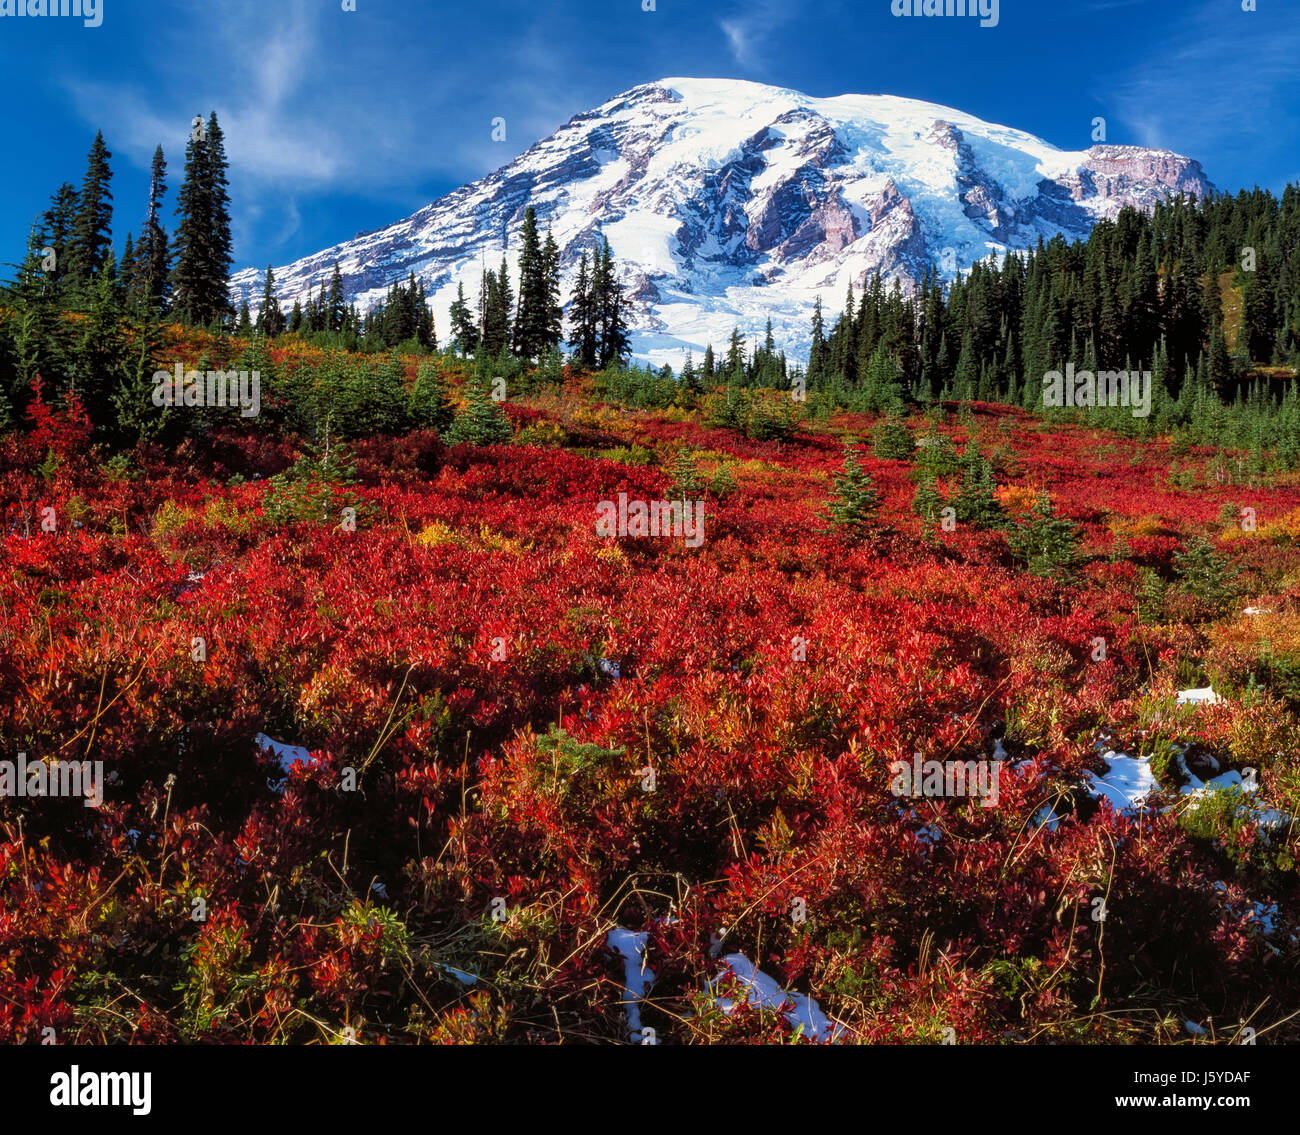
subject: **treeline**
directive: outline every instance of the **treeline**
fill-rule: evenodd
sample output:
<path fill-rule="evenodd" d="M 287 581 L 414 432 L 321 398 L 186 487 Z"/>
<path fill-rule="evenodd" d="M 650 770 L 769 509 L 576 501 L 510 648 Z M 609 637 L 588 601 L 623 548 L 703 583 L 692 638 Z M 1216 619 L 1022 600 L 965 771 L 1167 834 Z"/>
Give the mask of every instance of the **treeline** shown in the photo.
<path fill-rule="evenodd" d="M 1089 409 L 1089 421 L 1128 433 L 1174 433 L 1179 444 L 1212 445 L 1240 450 L 1256 473 L 1267 466 L 1294 468 L 1300 460 L 1300 398 L 1295 379 L 1300 367 L 1300 189 L 1289 185 L 1280 199 L 1263 189 L 1194 201 L 1178 197 L 1147 212 L 1125 208 L 1114 221 L 1099 221 L 1086 241 L 1042 240 L 1029 252 L 978 263 L 948 286 L 932 271 L 914 294 L 874 277 L 861 296 L 850 290 L 831 328 L 819 298 L 812 317 L 808 369 L 790 366 L 773 342 L 770 321 L 764 340 L 747 349 L 737 329 L 721 360 L 710 345 L 698 370 L 689 355 L 678 377 L 668 368 L 607 383 L 614 396 L 632 405 L 660 406 L 682 402 L 687 390 L 725 385 L 727 400 L 746 386 L 791 391 L 814 416 L 840 408 L 897 415 L 911 405 L 982 401 L 1010 403 L 1054 418 L 1081 413 L 1043 408 L 1043 377 L 1053 371 L 1151 371 L 1150 415 L 1135 418 L 1130 407 Z"/>
<path fill-rule="evenodd" d="M 1289 185 L 1280 200 L 1264 190 L 1192 201 L 1181 197 L 1157 206 L 1151 214 L 1127 208 L 1113 221 L 1099 221 L 1087 240 L 1069 244 L 1059 236 L 1024 255 L 1007 254 L 999 265 L 982 260 L 947 289 L 935 273 L 928 276 L 915 296 L 884 289 L 877 278 L 859 299 L 850 292 L 833 329 L 826 333 L 820 308 L 813 319 L 808 388 L 874 392 L 879 401 L 898 393 L 921 402 L 944 397 L 1008 402 L 1039 408 L 1044 375 L 1072 363 L 1078 370 L 1152 370 L 1167 397 L 1179 400 L 1186 390 L 1207 387 L 1226 403 L 1250 392 L 1252 365 L 1300 366 L 1300 189 Z"/>
<path fill-rule="evenodd" d="M 114 253 L 111 155 L 100 132 L 93 141 L 80 189 L 65 181 L 51 196 L 49 207 L 30 228 L 26 254 L 0 300 L 7 310 L 0 324 L 0 426 L 23 414 L 38 378 L 46 401 L 75 393 L 99 428 L 132 434 L 141 402 L 152 389 L 153 358 L 163 318 L 220 331 L 229 327 L 234 314 L 226 286 L 231 264 L 230 210 L 224 137 L 216 115 L 194 118 L 187 145 L 183 182 L 177 198 L 175 229 L 170 235 L 162 222 L 168 165 L 160 145 L 155 151 L 139 239 L 128 231 L 120 259 Z"/>
<path fill-rule="evenodd" d="M 1087 240 L 1068 243 L 1060 235 L 1024 254 L 1008 253 L 1000 263 L 979 261 L 950 285 L 931 271 L 914 294 L 884 285 L 878 274 L 859 297 L 850 286 L 842 310 L 830 328 L 820 298 L 814 306 L 807 371 L 789 365 L 773 343 L 770 321 L 764 341 L 748 351 L 737 329 L 721 361 L 710 345 L 698 372 L 689 356 L 681 376 L 709 385 L 789 387 L 796 384 L 871 411 L 938 400 L 1001 401 L 1041 409 L 1043 376 L 1072 362 L 1077 370 L 1152 370 L 1167 406 L 1181 402 L 1189 414 L 1200 389 L 1229 404 L 1260 389 L 1258 367 L 1300 369 L 1300 188 L 1288 186 L 1280 200 L 1265 189 L 1210 197 L 1200 203 L 1181 197 L 1159 205 L 1151 214 L 1130 208 L 1096 225 Z"/>
<path fill-rule="evenodd" d="M 407 282 L 392 284 L 385 298 L 363 314 L 355 303 L 346 303 L 340 268 L 336 261 L 328 288 L 324 282 L 310 293 L 305 304 L 297 299 L 286 317 L 276 295 L 273 268 L 267 267 L 263 294 L 254 320 L 246 301 L 241 304 L 236 331 L 243 338 L 257 334 L 271 339 L 288 332 L 324 347 L 363 353 L 373 353 L 398 348 L 408 353 L 430 353 L 438 348 L 433 311 L 426 301 L 424 285 L 411 274 Z"/>
<path fill-rule="evenodd" d="M 312 433 L 329 421 L 336 434 L 453 424 L 445 412 L 446 392 L 429 393 L 435 371 L 427 371 L 419 397 L 400 381 L 399 354 L 433 354 L 440 346 L 424 283 L 411 274 L 365 312 L 345 297 L 340 267 L 286 311 L 269 265 L 255 317 L 245 301 L 236 313 L 227 284 L 231 265 L 230 203 L 224 137 L 215 113 L 192 123 L 172 233 L 163 225 L 168 167 L 161 145 L 155 151 L 139 237 L 128 231 L 120 258 L 114 254 L 111 152 L 97 132 L 80 187 L 64 182 L 29 230 L 26 255 L 0 297 L 0 429 L 21 419 L 38 390 L 46 404 L 76 395 L 102 439 L 115 443 L 202 433 L 218 419 L 205 411 L 161 415 L 153 402 L 154 372 L 179 361 L 160 357 L 166 322 L 201 329 L 215 337 L 214 357 L 261 373 L 268 392 L 266 422 Z M 463 286 L 452 309 L 448 356 L 473 358 L 476 379 L 505 376 L 516 393 L 562 379 L 567 344 L 572 362 L 582 367 L 619 369 L 626 362 L 628 343 L 624 294 L 608 241 L 581 257 L 566 336 L 560 284 L 559 249 L 550 231 L 540 235 L 535 210 L 529 206 L 522 224 L 517 297 L 504 259 L 497 271 L 485 271 L 475 307 L 466 302 Z M 279 376 L 265 344 L 287 333 L 327 349 L 327 363 Z M 469 428 L 478 437 L 500 433 L 499 411 L 476 389 Z M 184 366 L 206 372 L 212 360 L 206 355 Z M 381 363 L 350 359 L 350 354 L 383 354 Z M 441 409 L 426 413 L 431 398 Z"/>
<path fill-rule="evenodd" d="M 512 281 L 504 254 L 498 268 L 483 270 L 476 300 L 471 305 L 461 282 L 449 310 L 448 349 L 460 357 L 472 357 L 499 372 L 513 361 L 550 367 L 550 360 L 567 342 L 575 365 L 600 370 L 625 361 L 629 350 L 624 295 L 608 241 L 580 258 L 576 282 L 570 297 L 568 337 L 566 341 L 560 277 L 560 251 L 549 228 L 542 238 L 533 206 L 528 206 L 521 226 L 517 281 Z M 327 290 L 323 280 L 305 306 L 296 301 L 286 320 L 276 294 L 273 270 L 268 265 L 262 297 L 255 321 L 244 306 L 240 316 L 239 329 L 273 337 L 288 330 L 322 346 L 365 352 L 398 348 L 414 353 L 436 351 L 439 342 L 423 284 L 412 273 L 405 284 L 394 284 L 385 300 L 363 315 L 354 304 L 346 306 L 338 262 Z"/>
<path fill-rule="evenodd" d="M 596 373 L 599 394 L 633 406 L 705 405 L 711 420 L 760 436 L 781 436 L 803 412 L 821 416 L 842 407 L 897 415 L 913 403 L 1001 401 L 1041 412 L 1043 376 L 1056 369 L 1152 371 L 1151 415 L 1136 419 L 1127 408 L 1089 411 L 1096 422 L 1129 432 L 1174 431 L 1187 443 L 1233 444 L 1264 462 L 1300 460 L 1300 406 L 1293 376 L 1300 365 L 1300 189 L 1289 185 L 1280 199 L 1265 191 L 1163 203 L 1150 214 L 1128 208 L 1073 245 L 1058 237 L 1025 253 L 977 263 L 950 285 L 932 271 L 913 294 L 874 278 L 861 296 L 851 289 L 831 327 L 819 299 L 813 312 L 807 369 L 791 363 L 775 343 L 770 320 L 763 338 L 749 347 L 737 329 L 720 355 L 709 345 L 698 364 L 689 354 L 681 370 L 629 367 L 625 293 L 607 240 L 581 255 L 565 319 L 557 243 L 529 206 L 522 223 L 516 281 L 502 264 L 484 272 L 473 304 L 459 287 L 442 350 L 450 358 L 472 359 L 475 378 L 505 377 L 513 394 L 562 379 L 565 363 Z M 223 133 L 215 115 L 193 121 L 172 233 L 163 226 L 167 164 L 160 146 L 155 153 L 139 238 L 128 232 L 120 259 L 114 256 L 111 154 L 97 133 L 80 187 L 61 184 L 31 229 L 26 257 L 4 294 L 0 333 L 0 424 L 21 416 L 38 375 L 47 400 L 75 392 L 104 436 L 129 441 L 158 426 L 149 400 L 165 320 L 261 345 L 289 333 L 333 351 L 386 356 L 374 366 L 335 359 L 309 382 L 302 404 L 315 420 L 326 390 L 339 395 L 323 416 L 336 422 L 348 411 L 368 428 L 418 423 L 409 405 L 377 410 L 378 402 L 397 399 L 392 352 L 429 355 L 441 346 L 423 283 L 412 274 L 364 313 L 345 296 L 340 267 L 285 312 L 269 266 L 255 315 L 230 303 L 230 209 Z M 789 413 L 763 392 L 786 393 Z"/>
<path fill-rule="evenodd" d="M 106 282 L 119 304 L 196 326 L 220 325 L 234 315 L 226 284 L 232 261 L 229 196 L 224 136 L 214 111 L 206 122 L 195 117 L 186 150 L 183 182 L 177 198 L 175 231 L 170 237 L 162 222 L 168 165 L 161 146 L 157 147 L 152 161 L 150 183 L 139 239 L 127 232 L 120 260 L 113 252 L 113 208 L 111 156 L 101 132 L 95 135 L 80 190 L 65 181 L 51 196 L 50 205 L 31 229 L 26 260 L 19 266 L 19 281 L 37 279 L 42 297 L 52 305 L 85 311 L 94 305 Z"/>

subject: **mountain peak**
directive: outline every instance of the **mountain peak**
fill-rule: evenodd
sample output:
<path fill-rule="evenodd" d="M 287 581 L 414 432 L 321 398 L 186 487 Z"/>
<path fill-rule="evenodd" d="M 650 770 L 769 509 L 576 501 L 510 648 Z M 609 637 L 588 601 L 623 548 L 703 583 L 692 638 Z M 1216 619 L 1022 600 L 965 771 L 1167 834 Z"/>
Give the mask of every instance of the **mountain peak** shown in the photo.
<path fill-rule="evenodd" d="M 912 288 L 934 267 L 949 278 L 979 258 L 1032 247 L 1040 237 L 1084 238 L 1095 223 L 1129 205 L 1145 208 L 1178 193 L 1200 198 L 1212 189 L 1198 162 L 1167 151 L 1108 144 L 1067 152 L 1035 136 L 933 103 L 887 95 L 846 94 L 821 98 L 748 80 L 672 77 L 637 86 L 576 117 L 497 171 L 450 194 L 410 217 L 275 270 L 282 304 L 307 295 L 338 259 L 348 297 L 366 309 L 411 272 L 423 280 L 442 332 L 459 284 L 476 296 L 483 267 L 498 264 L 504 251 L 513 275 L 523 212 L 531 203 L 560 246 L 566 299 L 579 257 L 608 238 L 625 279 L 634 354 L 651 361 L 678 363 L 686 351 L 725 342 L 736 325 L 752 340 L 771 318 L 778 341 L 804 354 L 812 306 L 819 295 L 831 309 L 850 284 L 859 289 L 874 274 Z M 231 279 L 237 298 L 255 303 L 261 292 L 260 272 L 248 268 Z"/>

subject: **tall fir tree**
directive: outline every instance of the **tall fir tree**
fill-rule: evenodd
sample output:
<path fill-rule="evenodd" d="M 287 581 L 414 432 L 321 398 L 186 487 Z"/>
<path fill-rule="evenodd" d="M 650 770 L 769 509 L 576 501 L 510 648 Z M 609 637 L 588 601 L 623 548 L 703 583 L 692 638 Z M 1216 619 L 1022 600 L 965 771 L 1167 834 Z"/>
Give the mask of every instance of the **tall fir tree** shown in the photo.
<path fill-rule="evenodd" d="M 560 251 L 549 226 L 541 252 L 542 264 L 544 312 L 541 340 L 544 350 L 557 348 L 563 340 L 563 309 L 561 301 Z"/>
<path fill-rule="evenodd" d="M 518 264 L 519 282 L 518 305 L 513 330 L 512 345 L 514 353 L 521 358 L 532 359 L 538 357 L 544 347 L 549 305 L 542 253 L 534 208 L 530 205 L 526 208 L 521 228 L 521 249 Z"/>
<path fill-rule="evenodd" d="M 264 290 L 257 318 L 257 330 L 270 339 L 282 334 L 285 329 L 285 320 L 275 292 L 275 280 L 272 268 L 269 263 L 266 270 Z"/>
<path fill-rule="evenodd" d="M 231 262 L 231 245 L 228 185 L 223 137 L 214 111 L 205 127 L 198 119 L 187 144 L 184 180 L 178 196 L 177 213 L 180 219 L 175 238 L 175 265 L 172 273 L 173 309 L 182 320 L 193 325 L 206 325 L 229 317 L 232 307 L 227 285 Z"/>
<path fill-rule="evenodd" d="M 570 333 L 569 344 L 573 349 L 573 357 L 578 366 L 589 369 L 595 368 L 597 360 L 597 329 L 593 285 L 589 270 L 588 256 L 585 250 L 580 257 L 578 271 L 570 307 Z"/>
<path fill-rule="evenodd" d="M 477 348 L 479 335 L 473 313 L 465 301 L 463 282 L 458 283 L 457 298 L 452 304 L 449 311 L 451 342 L 452 346 L 462 355 L 472 354 Z"/>
<path fill-rule="evenodd" d="M 93 285 L 111 245 L 112 195 L 109 187 L 112 175 L 109 160 L 113 156 L 105 145 L 102 133 L 98 131 L 88 157 L 87 168 L 77 202 L 77 209 L 73 225 L 68 282 L 71 291 L 76 292 Z"/>
<path fill-rule="evenodd" d="M 598 333 L 596 366 L 602 369 L 622 362 L 629 350 L 622 286 L 618 279 L 608 239 L 604 239 L 592 285 Z"/>
<path fill-rule="evenodd" d="M 333 267 L 328 293 L 325 304 L 325 329 L 332 332 L 342 332 L 346 309 L 345 298 L 339 262 L 335 260 Z"/>
<path fill-rule="evenodd" d="M 214 110 L 208 120 L 209 174 L 212 211 L 211 217 L 212 247 L 211 279 L 213 319 L 221 318 L 231 313 L 232 303 L 228 288 L 228 281 L 233 260 L 233 246 L 228 185 L 228 162 L 224 145 L 224 136 Z"/>
<path fill-rule="evenodd" d="M 158 145 L 152 158 L 147 213 L 138 248 L 137 269 L 132 284 L 133 294 L 153 310 L 160 313 L 166 310 L 169 287 L 169 259 L 168 237 L 161 223 L 162 202 L 166 192 L 166 163 L 162 147 Z"/>
<path fill-rule="evenodd" d="M 52 197 L 49 209 L 43 214 L 41 229 L 42 248 L 49 248 L 54 253 L 54 262 L 46 273 L 46 277 L 55 295 L 61 297 L 65 291 L 65 284 L 71 268 L 74 244 L 74 230 L 78 214 L 79 195 L 70 183 L 64 182 Z"/>

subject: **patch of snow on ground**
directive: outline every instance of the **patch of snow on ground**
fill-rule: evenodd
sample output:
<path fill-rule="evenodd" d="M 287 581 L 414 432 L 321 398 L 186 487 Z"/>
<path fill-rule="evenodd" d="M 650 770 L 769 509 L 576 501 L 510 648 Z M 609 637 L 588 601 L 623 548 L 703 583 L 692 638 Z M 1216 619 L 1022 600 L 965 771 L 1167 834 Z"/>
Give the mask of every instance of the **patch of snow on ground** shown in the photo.
<path fill-rule="evenodd" d="M 1102 755 L 1108 766 L 1108 771 L 1102 777 L 1086 770 L 1085 775 L 1090 793 L 1094 798 L 1109 800 L 1116 811 L 1132 813 L 1143 810 L 1147 796 L 1158 787 L 1150 766 L 1149 758 L 1131 756 L 1109 750 Z"/>
<path fill-rule="evenodd" d="M 255 736 L 255 742 L 260 749 L 268 750 L 279 759 L 282 770 L 287 774 L 292 770 L 293 766 L 299 763 L 309 764 L 313 761 L 307 748 L 274 740 L 265 734 L 260 733 Z"/>
<path fill-rule="evenodd" d="M 1279 908 L 1277 904 L 1266 904 L 1256 901 L 1251 901 L 1251 908 L 1250 921 L 1258 925 L 1261 933 L 1267 936 L 1276 933 L 1278 928 L 1277 919 L 1279 915 Z"/>
<path fill-rule="evenodd" d="M 1213 777 L 1207 781 L 1202 781 L 1188 769 L 1180 755 L 1179 759 L 1180 767 L 1187 777 L 1187 783 L 1181 787 L 1180 793 L 1202 798 L 1207 793 L 1235 787 L 1239 788 L 1244 792 L 1253 792 L 1258 790 L 1258 782 L 1245 782 L 1238 771 L 1230 770 Z"/>
<path fill-rule="evenodd" d="M 1188 769 L 1181 753 L 1178 757 L 1179 767 L 1188 780 L 1181 788 L 1180 793 L 1190 797 L 1187 808 L 1194 810 L 1208 793 L 1237 788 L 1244 794 L 1257 792 L 1260 786 L 1257 780 L 1245 780 L 1237 770 L 1228 770 L 1204 782 Z M 1278 809 L 1263 805 L 1251 805 L 1250 810 L 1251 818 L 1257 826 L 1265 832 L 1287 828 L 1296 821 L 1293 816 Z"/>
<path fill-rule="evenodd" d="M 781 1010 L 788 1004 L 794 1007 L 783 1011 L 791 1027 L 803 1026 L 803 1036 L 815 1040 L 830 1040 L 839 1031 L 822 1012 L 814 999 L 806 995 L 786 992 L 773 978 L 757 969 L 743 954 L 733 953 L 722 958 L 725 964 L 741 985 L 747 987 L 746 1000 L 767 1009 Z M 726 1012 L 731 1012 L 736 1002 L 731 998 L 716 996 L 717 1004 Z M 714 989 L 715 983 L 710 983 L 710 992 Z"/>
<path fill-rule="evenodd" d="M 608 947 L 623 958 L 625 978 L 624 985 L 625 994 L 621 1001 L 625 1008 L 632 1044 L 638 1044 L 642 1041 L 640 1010 L 640 1002 L 648 992 L 654 980 L 654 973 L 645 965 L 645 952 L 649 932 L 635 932 L 619 928 L 610 931 L 607 940 Z"/>
<path fill-rule="evenodd" d="M 254 739 L 260 749 L 270 752 L 278 758 L 282 770 L 285 774 L 285 778 L 277 781 L 268 778 L 267 783 L 269 789 L 278 794 L 284 792 L 288 776 L 295 765 L 313 763 L 310 753 L 306 748 L 274 740 L 265 734 L 259 732 Z"/>
<path fill-rule="evenodd" d="M 1177 704 L 1216 704 L 1223 700 L 1210 686 L 1203 688 L 1189 689 L 1178 691 L 1177 696 Z"/>
<path fill-rule="evenodd" d="M 1277 903 L 1266 903 L 1255 900 L 1247 900 L 1249 908 L 1247 921 L 1255 926 L 1264 937 L 1274 936 L 1279 930 L 1280 909 Z M 1216 881 L 1213 888 L 1221 894 L 1226 895 L 1228 890 L 1227 885 L 1222 881 Z M 1242 908 L 1230 902 L 1225 901 L 1225 907 L 1229 913 L 1238 914 Z M 1295 942 L 1300 939 L 1293 931 L 1289 936 L 1290 941 Z"/>

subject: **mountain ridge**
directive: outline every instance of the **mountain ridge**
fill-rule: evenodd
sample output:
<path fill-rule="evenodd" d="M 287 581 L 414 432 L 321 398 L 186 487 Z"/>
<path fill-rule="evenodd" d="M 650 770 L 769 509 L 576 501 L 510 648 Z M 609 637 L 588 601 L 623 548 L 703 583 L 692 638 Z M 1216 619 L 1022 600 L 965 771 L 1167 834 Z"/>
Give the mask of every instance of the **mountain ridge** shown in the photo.
<path fill-rule="evenodd" d="M 561 256 L 564 299 L 568 301 L 579 256 L 608 237 L 627 289 L 633 354 L 646 361 L 679 363 L 684 353 L 724 343 L 735 325 L 752 341 L 771 317 L 776 338 L 796 356 L 806 353 L 810 316 L 817 295 L 832 316 L 850 283 L 857 290 L 875 273 L 911 288 L 933 264 L 949 279 L 979 257 L 1032 247 L 1040 237 L 1084 238 L 1095 223 L 1129 205 L 1148 208 L 1178 192 L 1199 198 L 1214 190 L 1199 162 L 1168 150 L 1104 144 L 1069 152 L 1018 129 L 994 124 L 939 104 L 887 95 L 841 95 L 822 98 L 743 80 L 669 78 L 632 88 L 573 118 L 505 165 L 394 222 L 274 269 L 282 307 L 307 296 L 339 261 L 346 295 L 365 311 L 411 272 L 424 281 L 442 339 L 459 283 L 472 303 L 484 268 L 496 269 L 504 248 L 513 278 L 517 278 L 518 230 L 526 205 L 535 206 L 540 226 L 553 225 Z M 235 303 L 260 301 L 263 271 L 248 267 L 230 278 Z"/>

